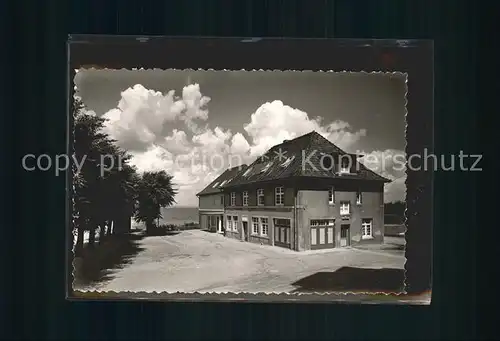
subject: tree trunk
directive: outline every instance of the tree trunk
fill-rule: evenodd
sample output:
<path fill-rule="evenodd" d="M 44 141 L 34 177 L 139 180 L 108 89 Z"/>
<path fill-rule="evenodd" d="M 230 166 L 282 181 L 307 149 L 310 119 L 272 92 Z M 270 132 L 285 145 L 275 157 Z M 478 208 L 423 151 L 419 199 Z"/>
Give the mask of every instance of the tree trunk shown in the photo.
<path fill-rule="evenodd" d="M 110 236 L 115 233 L 114 228 L 114 221 L 112 220 L 110 220 L 106 223 L 108 224 L 108 228 L 107 235 Z"/>
<path fill-rule="evenodd" d="M 95 227 L 91 227 L 89 231 L 89 240 L 88 245 L 91 247 L 93 247 L 95 243 Z"/>
<path fill-rule="evenodd" d="M 106 235 L 106 225 L 104 220 L 102 223 L 101 221 L 100 228 L 99 241 L 100 245 L 104 240 Z"/>
<path fill-rule="evenodd" d="M 153 221 L 146 221 L 146 234 L 151 234 L 153 230 Z"/>
<path fill-rule="evenodd" d="M 82 249 L 83 251 L 84 239 L 84 230 L 81 226 L 77 228 L 77 240 L 75 246 L 75 256 L 77 256 L 81 255 Z"/>

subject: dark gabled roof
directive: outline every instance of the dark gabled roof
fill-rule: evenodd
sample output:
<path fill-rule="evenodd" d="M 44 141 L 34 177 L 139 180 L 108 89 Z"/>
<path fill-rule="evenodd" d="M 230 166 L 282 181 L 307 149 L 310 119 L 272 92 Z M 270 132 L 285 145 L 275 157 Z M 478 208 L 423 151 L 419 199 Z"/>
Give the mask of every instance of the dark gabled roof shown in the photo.
<path fill-rule="evenodd" d="M 225 171 L 215 179 L 207 186 L 203 190 L 195 195 L 199 196 L 211 194 L 220 193 L 222 189 L 221 184 L 230 180 L 234 178 L 241 169 L 245 169 L 247 165 L 242 165 L 233 167 Z"/>
<path fill-rule="evenodd" d="M 237 173 L 233 180 L 224 185 L 224 187 L 230 187 L 264 181 L 268 181 L 300 176 L 301 177 L 336 178 L 366 180 L 388 182 L 391 181 L 383 177 L 370 170 L 357 160 L 361 156 L 348 153 L 339 148 L 315 131 L 313 131 L 294 139 L 286 141 L 273 147 L 251 164 Z M 340 175 L 334 171 L 325 169 L 321 165 L 321 159 L 323 154 L 331 155 L 337 168 L 336 164 L 341 155 L 347 155 L 351 157 L 353 161 L 357 163 L 358 170 L 356 174 L 344 174 Z M 284 156 L 280 159 L 277 154 L 282 152 Z M 303 161 L 305 165 L 303 168 Z"/>

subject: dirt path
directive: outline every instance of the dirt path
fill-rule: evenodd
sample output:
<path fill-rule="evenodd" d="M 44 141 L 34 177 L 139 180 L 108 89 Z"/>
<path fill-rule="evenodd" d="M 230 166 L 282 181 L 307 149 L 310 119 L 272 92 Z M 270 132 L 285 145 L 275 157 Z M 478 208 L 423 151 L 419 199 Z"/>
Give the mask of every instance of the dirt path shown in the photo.
<path fill-rule="evenodd" d="M 383 251 L 348 249 L 335 249 L 324 251 L 309 251 L 300 253 L 282 248 L 252 244 L 197 230 L 182 232 L 174 236 L 147 237 L 139 241 L 142 251 L 124 268 L 115 270 L 110 281 L 98 284 L 88 289 L 104 291 L 195 292 L 290 292 L 296 288 L 293 283 L 303 278 L 320 272 L 329 273 L 334 272 L 343 267 L 370 268 L 389 268 L 402 269 L 405 261 L 402 251 L 398 254 Z"/>

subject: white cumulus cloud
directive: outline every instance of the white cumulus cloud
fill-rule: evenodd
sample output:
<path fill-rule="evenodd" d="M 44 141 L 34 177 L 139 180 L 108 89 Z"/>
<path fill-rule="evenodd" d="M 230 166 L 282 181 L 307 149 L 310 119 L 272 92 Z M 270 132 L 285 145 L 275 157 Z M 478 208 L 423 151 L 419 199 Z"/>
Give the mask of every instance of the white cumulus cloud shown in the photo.
<path fill-rule="evenodd" d="M 122 147 L 128 150 L 132 156 L 131 162 L 141 171 L 152 170 L 164 170 L 173 176 L 173 180 L 180 193 L 175 198 L 179 205 L 197 205 L 196 193 L 200 191 L 217 176 L 228 167 L 250 162 L 273 146 L 287 139 L 291 139 L 315 130 L 344 150 L 350 151 L 366 133 L 365 129 L 356 130 L 344 121 L 323 122 L 320 117 L 309 117 L 307 113 L 297 108 L 293 108 L 278 100 L 264 103 L 249 116 L 249 122 L 241 127 L 240 131 L 233 132 L 219 127 L 211 127 L 208 123 L 210 98 L 202 94 L 199 84 L 191 84 L 183 88 L 179 97 L 174 90 L 164 93 L 149 89 L 138 84 L 121 92 L 121 98 L 116 107 L 103 115 L 107 119 L 104 130 Z M 401 187 L 405 193 L 404 181 L 395 174 L 384 173 L 386 169 L 381 169 L 381 175 L 392 176 L 395 181 L 387 186 L 386 198 L 401 197 Z M 168 125 L 174 122 L 181 125 L 177 130 Z"/>

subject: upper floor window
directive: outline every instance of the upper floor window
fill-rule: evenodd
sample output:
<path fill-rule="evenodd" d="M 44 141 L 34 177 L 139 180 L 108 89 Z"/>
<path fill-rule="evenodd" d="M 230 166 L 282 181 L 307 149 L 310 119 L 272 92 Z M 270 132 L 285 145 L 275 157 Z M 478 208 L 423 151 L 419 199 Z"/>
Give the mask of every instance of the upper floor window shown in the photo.
<path fill-rule="evenodd" d="M 342 201 L 340 204 L 340 214 L 343 215 L 349 215 L 350 213 L 350 203 L 347 201 Z"/>
<path fill-rule="evenodd" d="M 245 191 L 244 190 L 242 198 L 243 202 L 243 206 L 248 206 L 248 193 L 249 192 Z"/>
<path fill-rule="evenodd" d="M 230 203 L 231 206 L 235 206 L 236 204 L 236 194 L 235 192 L 231 192 Z"/>
<path fill-rule="evenodd" d="M 257 203 L 259 206 L 263 206 L 265 202 L 264 198 L 264 189 L 258 189 L 257 192 Z"/>
<path fill-rule="evenodd" d="M 361 205 L 362 203 L 362 194 L 361 192 L 357 192 L 356 199 L 356 203 L 357 205 Z"/>
<path fill-rule="evenodd" d="M 283 205 L 284 203 L 284 188 L 282 187 L 276 187 L 275 190 L 275 205 Z"/>
<path fill-rule="evenodd" d="M 224 196 L 222 196 L 224 195 L 220 196 L 220 204 L 223 205 L 224 205 Z"/>
<path fill-rule="evenodd" d="M 335 202 L 335 191 L 334 187 L 331 187 L 328 192 L 328 198 L 329 204 L 333 205 Z"/>

